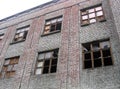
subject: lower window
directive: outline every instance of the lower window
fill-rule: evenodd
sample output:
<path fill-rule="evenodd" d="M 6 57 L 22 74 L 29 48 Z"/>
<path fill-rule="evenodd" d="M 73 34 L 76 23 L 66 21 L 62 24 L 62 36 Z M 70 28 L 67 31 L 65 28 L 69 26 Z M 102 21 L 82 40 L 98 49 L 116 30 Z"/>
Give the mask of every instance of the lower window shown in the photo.
<path fill-rule="evenodd" d="M 16 71 L 16 67 L 18 63 L 19 59 L 19 57 L 15 57 L 11 58 L 5 59 L 4 66 L 3 64 L 2 70 L 0 74 L 0 78 L 9 78 L 14 76 Z"/>
<path fill-rule="evenodd" d="M 53 50 L 48 52 L 45 52 L 38 54 L 38 59 L 37 60 L 35 74 L 37 75 L 38 74 L 42 74 L 55 73 L 57 71 L 57 67 L 58 55 L 58 49 Z"/>
<path fill-rule="evenodd" d="M 111 48 L 109 40 L 105 41 L 99 41 L 88 43 L 86 43 L 82 45 L 83 49 L 83 59 L 84 67 L 85 69 L 89 68 L 93 68 L 105 66 L 113 65 L 113 62 L 111 52 Z"/>

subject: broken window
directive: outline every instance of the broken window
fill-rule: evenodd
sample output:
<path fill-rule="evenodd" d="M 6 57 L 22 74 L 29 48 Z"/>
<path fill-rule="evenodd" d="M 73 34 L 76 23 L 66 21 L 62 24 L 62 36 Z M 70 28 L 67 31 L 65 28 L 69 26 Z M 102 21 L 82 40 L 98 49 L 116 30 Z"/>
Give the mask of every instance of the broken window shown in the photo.
<path fill-rule="evenodd" d="M 61 30 L 62 22 L 62 16 L 60 16 L 55 18 L 48 20 L 47 19 L 45 23 L 44 34 L 47 34 L 51 32 L 60 31 Z"/>
<path fill-rule="evenodd" d="M 11 58 L 5 59 L 4 66 L 3 64 L 2 70 L 0 74 L 0 77 L 3 78 L 9 78 L 14 76 L 15 75 L 16 67 L 17 63 L 18 65 L 19 57 L 13 57 L 15 58 Z"/>
<path fill-rule="evenodd" d="M 35 74 L 37 75 L 38 74 L 42 74 L 55 73 L 57 69 L 57 65 L 58 55 L 58 49 L 57 49 L 47 52 L 40 53 L 38 56 L 38 60 L 37 60 Z"/>
<path fill-rule="evenodd" d="M 94 68 L 98 67 L 105 66 L 113 65 L 113 62 L 111 52 L 110 43 L 107 39 L 107 41 L 99 41 L 88 43 L 82 45 L 83 49 L 83 59 L 84 67 L 85 69 L 90 68 Z"/>
<path fill-rule="evenodd" d="M 105 15 L 104 17 L 103 9 L 101 5 L 98 5 L 100 6 L 96 6 L 88 9 L 81 10 L 81 23 L 82 25 L 86 25 L 94 23 L 98 21 L 102 21 L 105 20 Z"/>
<path fill-rule="evenodd" d="M 21 41 L 26 39 L 29 28 L 29 26 L 24 26 L 26 27 L 18 28 L 17 30 L 14 37 L 13 42 L 16 42 Z"/>
<path fill-rule="evenodd" d="M 4 34 L 0 34 L 0 39 L 1 41 L 4 37 Z"/>

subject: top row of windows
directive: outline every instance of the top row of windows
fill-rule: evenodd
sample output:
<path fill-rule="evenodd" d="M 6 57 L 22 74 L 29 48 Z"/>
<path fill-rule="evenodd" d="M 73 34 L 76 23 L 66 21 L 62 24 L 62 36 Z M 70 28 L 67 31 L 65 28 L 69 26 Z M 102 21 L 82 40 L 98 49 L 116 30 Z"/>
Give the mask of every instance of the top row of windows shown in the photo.
<path fill-rule="evenodd" d="M 85 9 L 81 10 L 81 26 L 83 26 L 95 23 L 99 21 L 104 21 L 105 19 L 105 18 L 102 6 L 100 5 L 98 5 L 91 8 L 87 9 Z M 60 17 L 53 18 L 45 21 L 44 32 L 43 30 L 43 35 L 46 35 L 51 33 L 58 32 L 61 30 L 62 24 L 62 20 L 63 20 L 62 16 L 58 16 Z M 16 32 L 13 40 L 12 43 L 23 41 L 26 39 L 28 33 L 29 27 L 30 26 L 26 26 L 18 29 L 17 30 Z M 0 40 L 3 39 L 4 35 L 2 35 L 4 34 L 0 35 Z"/>

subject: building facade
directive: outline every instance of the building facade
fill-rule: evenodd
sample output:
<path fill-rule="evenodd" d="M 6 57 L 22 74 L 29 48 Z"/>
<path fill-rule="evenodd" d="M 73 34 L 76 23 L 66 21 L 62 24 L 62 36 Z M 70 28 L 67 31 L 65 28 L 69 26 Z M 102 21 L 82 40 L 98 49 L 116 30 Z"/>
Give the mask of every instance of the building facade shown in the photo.
<path fill-rule="evenodd" d="M 120 12 L 120 0 L 54 0 L 47 3 L 14 15 L 4 19 L 0 21 L 0 89 L 120 89 L 120 45 L 120 16 L 119 18 Z"/>

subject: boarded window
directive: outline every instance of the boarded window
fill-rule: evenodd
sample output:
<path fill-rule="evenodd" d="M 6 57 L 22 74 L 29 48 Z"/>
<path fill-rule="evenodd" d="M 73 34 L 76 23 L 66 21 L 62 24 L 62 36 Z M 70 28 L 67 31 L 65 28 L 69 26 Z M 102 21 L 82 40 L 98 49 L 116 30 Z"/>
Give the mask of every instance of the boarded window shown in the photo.
<path fill-rule="evenodd" d="M 2 70 L 0 74 L 0 77 L 3 78 L 9 78 L 14 76 L 15 75 L 16 67 L 18 63 L 19 59 L 19 57 L 15 57 L 11 58 L 5 59 L 4 66 L 3 64 Z"/>
<path fill-rule="evenodd" d="M 104 17 L 103 9 L 101 5 L 100 5 L 98 6 L 97 6 L 90 8 L 82 10 L 81 11 L 81 25 L 86 25 L 94 23 L 98 21 L 102 21 L 105 20 L 105 15 Z"/>

